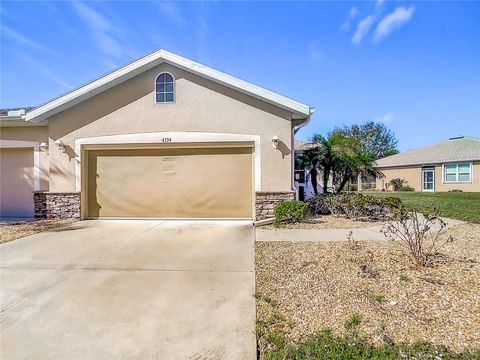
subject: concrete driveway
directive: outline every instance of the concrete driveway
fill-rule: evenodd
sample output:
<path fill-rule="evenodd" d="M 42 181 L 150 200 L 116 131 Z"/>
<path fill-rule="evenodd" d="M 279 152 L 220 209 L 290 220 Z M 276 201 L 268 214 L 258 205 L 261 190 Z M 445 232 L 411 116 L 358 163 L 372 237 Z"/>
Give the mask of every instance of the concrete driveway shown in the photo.
<path fill-rule="evenodd" d="M 1 266 L 1 341 L 1 359 L 249 359 L 254 359 L 256 352 L 255 336 L 254 267 L 254 231 L 251 224 L 236 222 L 198 223 L 127 220 L 110 220 L 106 221 L 84 221 L 62 228 L 16 240 L 0 246 Z"/>

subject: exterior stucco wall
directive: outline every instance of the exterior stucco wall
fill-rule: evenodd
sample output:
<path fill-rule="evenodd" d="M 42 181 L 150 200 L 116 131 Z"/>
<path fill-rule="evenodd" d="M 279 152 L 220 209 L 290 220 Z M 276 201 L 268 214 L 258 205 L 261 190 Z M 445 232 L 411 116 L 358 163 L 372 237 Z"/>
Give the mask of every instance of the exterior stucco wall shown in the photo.
<path fill-rule="evenodd" d="M 472 163 L 472 183 L 443 183 L 443 164 L 435 164 L 435 192 L 444 192 L 454 190 L 460 190 L 466 192 L 480 192 L 480 160 Z M 385 176 L 385 178 L 377 178 L 376 183 L 376 188 L 380 190 L 385 188 L 385 184 L 395 178 L 405 179 L 409 185 L 415 188 L 415 191 L 421 191 L 421 186 L 422 166 L 414 166 L 410 167 L 400 167 L 384 169 L 380 169 Z"/>
<path fill-rule="evenodd" d="M 29 142 L 33 142 L 39 144 L 43 142 L 48 143 L 48 127 L 24 127 L 0 127 L 0 140 L 22 141 Z M 39 151 L 40 189 L 43 190 L 49 190 L 49 157 L 47 152 Z M 32 152 L 32 160 L 33 158 L 33 150 Z"/>
<path fill-rule="evenodd" d="M 50 190 L 56 192 L 75 192 L 75 139 L 89 137 L 150 132 L 204 132 L 260 135 L 261 153 L 261 191 L 291 191 L 291 124 L 289 112 L 169 65 L 163 64 L 148 71 L 49 119 L 50 171 Z M 161 71 L 167 71 L 174 75 L 176 82 L 175 104 L 154 104 L 154 80 Z M 278 151 L 273 148 L 271 140 L 273 136 L 278 136 L 281 141 Z M 55 144 L 60 138 L 66 145 L 66 153 L 61 153 Z"/>
<path fill-rule="evenodd" d="M 386 184 L 395 178 L 399 178 L 407 180 L 408 185 L 413 187 L 417 191 L 421 191 L 421 166 L 416 167 L 402 167 L 386 169 L 380 169 L 385 176 L 384 178 L 377 178 L 376 183 L 376 188 L 379 190 L 385 189 L 386 190 L 391 190 L 391 188 L 388 188 Z"/>
<path fill-rule="evenodd" d="M 465 192 L 480 192 L 480 160 L 472 163 L 472 183 L 444 183 L 442 177 L 443 176 L 441 164 L 435 166 L 435 191 L 441 191 L 439 192 L 454 190 L 461 190 Z"/>

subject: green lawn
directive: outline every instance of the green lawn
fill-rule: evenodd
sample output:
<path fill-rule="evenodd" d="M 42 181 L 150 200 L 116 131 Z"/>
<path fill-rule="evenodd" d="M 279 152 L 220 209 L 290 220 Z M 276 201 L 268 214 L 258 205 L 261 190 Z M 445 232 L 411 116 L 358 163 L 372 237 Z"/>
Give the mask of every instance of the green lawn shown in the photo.
<path fill-rule="evenodd" d="M 432 207 L 438 207 L 440 217 L 441 216 L 458 219 L 471 222 L 480 223 L 480 193 L 466 193 L 444 192 L 433 193 L 417 192 L 368 192 L 369 195 L 385 197 L 386 196 L 392 196 L 400 198 L 404 204 L 404 205 L 416 207 L 419 211 L 425 211 Z"/>

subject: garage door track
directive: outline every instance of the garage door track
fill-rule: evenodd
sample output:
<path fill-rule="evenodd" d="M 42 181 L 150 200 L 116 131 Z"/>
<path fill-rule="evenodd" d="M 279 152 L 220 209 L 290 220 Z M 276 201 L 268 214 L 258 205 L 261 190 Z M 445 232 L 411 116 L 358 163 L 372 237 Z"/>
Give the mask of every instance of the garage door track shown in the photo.
<path fill-rule="evenodd" d="M 63 228 L 31 236 L 1 245 L 1 359 L 255 359 L 254 246 L 253 226 L 244 222 L 173 222 L 129 220 L 85 221 Z"/>

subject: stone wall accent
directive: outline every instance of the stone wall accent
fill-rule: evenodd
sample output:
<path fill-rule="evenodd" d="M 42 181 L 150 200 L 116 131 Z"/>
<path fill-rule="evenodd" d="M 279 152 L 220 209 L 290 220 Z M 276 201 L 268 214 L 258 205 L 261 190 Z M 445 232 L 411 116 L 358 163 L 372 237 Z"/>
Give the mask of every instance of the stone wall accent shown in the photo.
<path fill-rule="evenodd" d="M 35 218 L 52 219 L 64 219 L 73 218 L 80 219 L 80 192 L 34 192 Z"/>
<path fill-rule="evenodd" d="M 275 217 L 273 213 L 276 204 L 285 200 L 291 200 L 295 199 L 295 194 L 292 190 L 287 192 L 256 192 L 255 207 L 255 215 L 256 221 L 262 220 Z"/>
<path fill-rule="evenodd" d="M 33 194 L 34 206 L 34 218 L 37 219 L 46 219 L 47 215 L 46 204 L 46 192 L 42 191 L 38 192 L 34 192 Z"/>

